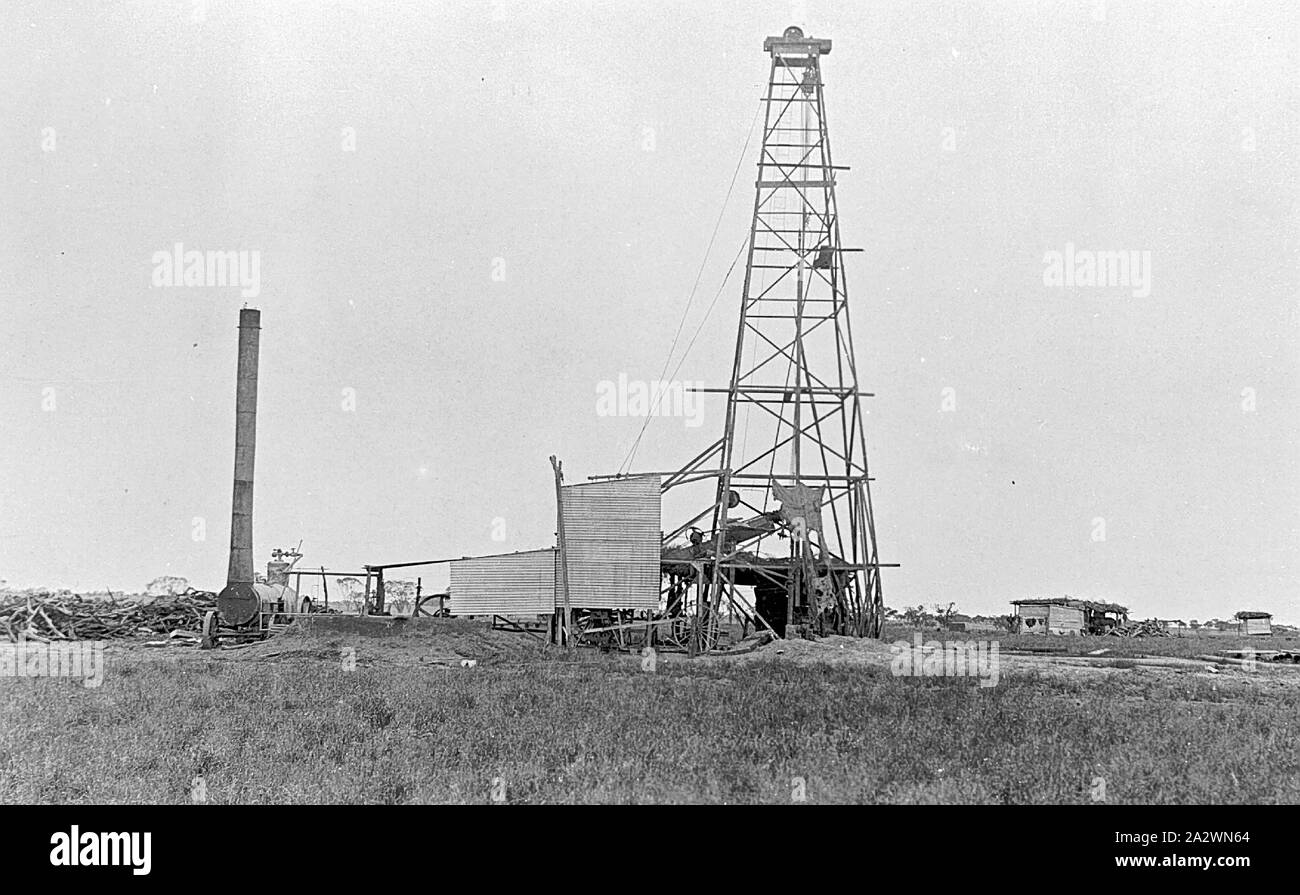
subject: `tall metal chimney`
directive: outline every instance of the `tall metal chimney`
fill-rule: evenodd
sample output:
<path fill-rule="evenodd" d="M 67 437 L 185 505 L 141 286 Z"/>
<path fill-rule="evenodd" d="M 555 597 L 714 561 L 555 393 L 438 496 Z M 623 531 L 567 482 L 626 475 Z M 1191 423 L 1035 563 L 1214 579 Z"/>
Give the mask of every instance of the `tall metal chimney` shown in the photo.
<path fill-rule="evenodd" d="M 260 310 L 247 308 L 240 311 L 236 403 L 235 457 L 229 566 L 227 584 L 255 582 L 252 536 L 252 524 L 260 320 Z"/>
<path fill-rule="evenodd" d="M 235 455 L 230 548 L 227 585 L 218 597 L 218 609 L 225 624 L 246 624 L 257 613 L 258 601 L 252 587 L 255 581 L 252 533 L 252 523 L 260 319 L 260 310 L 244 308 L 240 311 L 236 403 Z"/>

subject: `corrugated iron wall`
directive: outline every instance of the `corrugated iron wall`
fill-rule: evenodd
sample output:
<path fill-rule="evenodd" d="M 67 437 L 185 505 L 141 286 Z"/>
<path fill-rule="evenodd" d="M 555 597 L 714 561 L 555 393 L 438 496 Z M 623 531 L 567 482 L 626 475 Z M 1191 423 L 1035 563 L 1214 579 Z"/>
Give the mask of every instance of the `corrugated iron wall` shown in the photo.
<path fill-rule="evenodd" d="M 642 477 L 569 485 L 563 488 L 564 517 L 570 601 L 575 608 L 608 608 L 655 609 L 660 599 L 661 485 L 659 476 Z M 563 606 L 562 594 L 557 589 L 556 604 Z"/>
<path fill-rule="evenodd" d="M 553 548 L 492 556 L 466 558 L 450 562 L 450 611 L 457 616 L 480 615 L 528 616 L 552 613 L 557 601 L 557 550 Z"/>

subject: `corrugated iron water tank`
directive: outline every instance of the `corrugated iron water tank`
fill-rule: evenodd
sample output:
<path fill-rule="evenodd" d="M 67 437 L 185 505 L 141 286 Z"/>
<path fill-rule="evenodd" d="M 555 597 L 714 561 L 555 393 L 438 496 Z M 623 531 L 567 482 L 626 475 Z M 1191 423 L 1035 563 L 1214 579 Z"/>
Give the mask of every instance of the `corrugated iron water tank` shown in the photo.
<path fill-rule="evenodd" d="M 568 485 L 563 488 L 564 521 L 570 604 L 580 608 L 635 609 L 655 609 L 660 601 L 661 512 L 661 482 L 659 476 L 640 476 Z M 557 593 L 557 604 L 563 606 L 562 594 Z"/>

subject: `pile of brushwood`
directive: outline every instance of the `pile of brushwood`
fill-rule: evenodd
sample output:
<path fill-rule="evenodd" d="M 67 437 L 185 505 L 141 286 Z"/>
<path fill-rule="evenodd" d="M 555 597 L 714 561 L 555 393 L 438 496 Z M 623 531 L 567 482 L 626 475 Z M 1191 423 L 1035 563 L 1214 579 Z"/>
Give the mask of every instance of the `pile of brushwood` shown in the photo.
<path fill-rule="evenodd" d="M 169 596 L 116 599 L 87 598 L 66 592 L 42 592 L 0 593 L 0 634 L 15 643 L 20 639 L 40 641 L 99 640 L 129 638 L 144 635 L 169 635 L 177 631 L 196 632 L 200 630 L 204 614 L 216 606 L 216 594 L 191 588 L 183 593 Z"/>
<path fill-rule="evenodd" d="M 1113 636 L 1133 638 L 1156 637 L 1166 637 L 1171 636 L 1164 625 L 1154 620 L 1136 621 L 1124 623 L 1113 628 L 1108 632 L 1109 636 Z"/>

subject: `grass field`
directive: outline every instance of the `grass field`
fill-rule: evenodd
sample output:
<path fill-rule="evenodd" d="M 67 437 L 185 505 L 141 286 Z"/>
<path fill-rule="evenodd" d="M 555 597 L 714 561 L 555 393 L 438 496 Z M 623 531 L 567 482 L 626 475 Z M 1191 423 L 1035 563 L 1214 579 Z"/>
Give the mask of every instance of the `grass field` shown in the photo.
<path fill-rule="evenodd" d="M 1103 649 L 1110 656 L 1142 656 L 1191 657 L 1227 650 L 1249 649 L 1261 650 L 1300 649 L 1300 637 L 1278 635 L 1267 637 L 1230 634 L 1182 634 L 1163 637 L 1128 638 L 1109 636 L 1049 636 L 1029 634 L 987 633 L 964 633 L 886 625 L 881 638 L 887 643 L 899 640 L 910 641 L 919 632 L 924 640 L 955 640 L 980 639 L 997 640 L 1002 651 L 1024 650 L 1048 652 L 1065 656 L 1080 656 Z"/>
<path fill-rule="evenodd" d="M 0 802 L 191 802 L 197 792 L 210 803 L 424 803 L 789 802 L 939 803 L 1294 803 L 1300 801 L 1300 687 L 1265 676 L 1116 672 L 1074 680 L 1008 672 L 990 689 L 963 678 L 895 678 L 882 666 L 834 666 L 761 657 L 748 661 L 665 659 L 649 674 L 636 656 L 582 652 L 574 659 L 518 641 L 479 639 L 477 668 L 435 666 L 398 658 L 430 652 L 418 629 L 374 639 L 315 633 L 288 635 L 239 653 L 114 648 L 101 688 L 59 679 L 0 678 Z M 350 645 L 357 650 L 356 670 L 346 670 L 339 654 Z M 455 643 L 473 643 L 466 627 Z"/>

